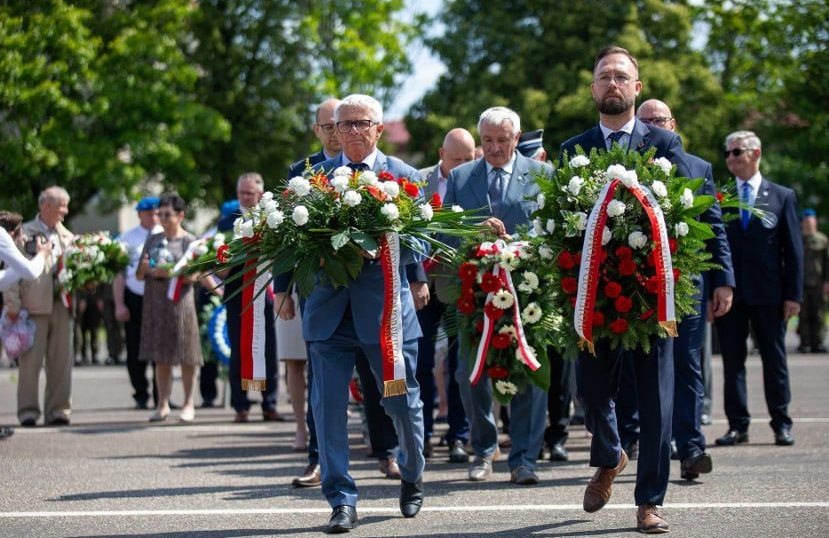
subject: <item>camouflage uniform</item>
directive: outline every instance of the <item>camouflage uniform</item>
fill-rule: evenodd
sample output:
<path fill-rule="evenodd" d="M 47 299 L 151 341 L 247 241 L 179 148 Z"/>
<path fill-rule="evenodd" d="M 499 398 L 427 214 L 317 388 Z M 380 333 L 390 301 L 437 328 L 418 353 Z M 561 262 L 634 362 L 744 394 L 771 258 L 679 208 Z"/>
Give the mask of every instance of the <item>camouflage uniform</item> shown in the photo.
<path fill-rule="evenodd" d="M 829 240 L 821 231 L 814 234 L 803 235 L 804 259 L 804 286 L 803 303 L 800 315 L 798 330 L 800 337 L 801 348 L 809 348 L 813 351 L 821 351 L 823 347 L 825 332 L 826 299 L 823 293 L 823 283 L 829 281 Z"/>

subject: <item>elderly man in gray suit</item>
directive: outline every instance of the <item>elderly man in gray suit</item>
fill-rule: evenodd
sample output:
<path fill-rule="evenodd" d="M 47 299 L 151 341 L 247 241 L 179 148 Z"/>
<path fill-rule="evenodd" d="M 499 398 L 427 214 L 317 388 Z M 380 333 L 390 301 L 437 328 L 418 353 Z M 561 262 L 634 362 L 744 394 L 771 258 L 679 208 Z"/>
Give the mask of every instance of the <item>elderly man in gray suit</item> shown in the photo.
<path fill-rule="evenodd" d="M 521 132 L 520 117 L 513 111 L 504 107 L 493 107 L 483 112 L 479 118 L 478 129 L 484 154 L 481 158 L 458 167 L 450 172 L 444 206 L 458 205 L 467 210 L 477 210 L 497 235 L 506 236 L 515 232 L 517 226 L 530 223 L 530 216 L 537 208 L 535 198 L 540 190 L 533 177 L 540 173 L 552 176 L 552 169 L 548 164 L 528 159 L 516 151 Z M 485 480 L 492 474 L 492 464 L 498 456 L 498 432 L 492 409 L 492 387 L 485 373 L 474 387 L 469 381 L 469 358 L 474 351 L 461 344 L 456 377 L 460 386 L 463 404 L 471 423 L 471 443 L 475 456 L 469 470 L 469 479 L 475 481 Z M 512 483 L 526 485 L 539 483 L 535 465 L 542 445 L 546 419 L 546 392 L 533 386 L 512 399 L 510 406 L 511 418 L 510 434 L 512 443 L 508 461 Z"/>

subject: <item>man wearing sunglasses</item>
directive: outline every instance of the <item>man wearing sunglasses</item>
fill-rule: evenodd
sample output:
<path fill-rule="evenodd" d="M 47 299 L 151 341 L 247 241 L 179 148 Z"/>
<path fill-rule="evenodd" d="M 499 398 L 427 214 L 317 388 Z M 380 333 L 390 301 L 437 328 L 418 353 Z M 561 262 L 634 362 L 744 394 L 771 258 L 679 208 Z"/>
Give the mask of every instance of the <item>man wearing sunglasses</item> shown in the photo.
<path fill-rule="evenodd" d="M 761 212 L 754 214 L 742 208 L 739 217 L 727 223 L 727 234 L 733 257 L 737 286 L 732 310 L 716 321 L 721 346 L 724 369 L 724 405 L 729 424 L 727 433 L 715 441 L 718 446 L 731 446 L 748 442 L 748 428 L 750 420 L 747 403 L 746 376 L 746 341 L 750 324 L 754 331 L 763 364 L 764 391 L 776 445 L 787 446 L 795 444 L 791 432 L 792 420 L 787 410 L 791 398 L 785 344 L 786 325 L 789 318 L 798 314 L 802 300 L 803 262 L 803 247 L 795 191 L 770 181 L 760 173 L 761 141 L 752 131 L 737 131 L 726 136 L 724 154 L 728 169 L 735 177 L 737 193 L 743 203 Z"/>

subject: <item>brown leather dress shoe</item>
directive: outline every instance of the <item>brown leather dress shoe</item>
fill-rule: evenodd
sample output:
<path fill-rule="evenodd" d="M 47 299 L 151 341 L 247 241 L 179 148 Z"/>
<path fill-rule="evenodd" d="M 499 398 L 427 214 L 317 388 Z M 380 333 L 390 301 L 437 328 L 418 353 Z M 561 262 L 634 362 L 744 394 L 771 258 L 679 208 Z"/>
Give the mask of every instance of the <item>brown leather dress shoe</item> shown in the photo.
<path fill-rule="evenodd" d="M 274 409 L 272 410 L 263 410 L 263 421 L 283 422 L 287 422 L 288 420 Z"/>
<path fill-rule="evenodd" d="M 618 474 L 624 470 L 628 462 L 628 457 L 624 450 L 622 450 L 619 462 L 615 468 L 598 468 L 588 485 L 585 491 L 583 501 L 583 508 L 585 512 L 592 513 L 597 511 L 604 507 L 611 495 L 612 491 L 612 483 Z"/>
<path fill-rule="evenodd" d="M 394 456 L 391 456 L 386 459 L 378 460 L 378 468 L 381 473 L 385 474 L 386 478 L 399 480 L 402 478 L 401 476 L 399 467 Z"/>
<path fill-rule="evenodd" d="M 637 529 L 639 532 L 652 534 L 659 533 L 666 533 L 670 530 L 666 520 L 659 514 L 656 505 L 642 505 L 637 507 Z"/>
<path fill-rule="evenodd" d="M 320 465 L 312 463 L 307 466 L 302 476 L 295 477 L 292 482 L 292 486 L 299 488 L 313 487 L 321 485 L 321 474 Z"/>
<path fill-rule="evenodd" d="M 249 420 L 249 413 L 246 411 L 238 411 L 236 414 L 234 419 L 234 423 L 247 423 Z"/>

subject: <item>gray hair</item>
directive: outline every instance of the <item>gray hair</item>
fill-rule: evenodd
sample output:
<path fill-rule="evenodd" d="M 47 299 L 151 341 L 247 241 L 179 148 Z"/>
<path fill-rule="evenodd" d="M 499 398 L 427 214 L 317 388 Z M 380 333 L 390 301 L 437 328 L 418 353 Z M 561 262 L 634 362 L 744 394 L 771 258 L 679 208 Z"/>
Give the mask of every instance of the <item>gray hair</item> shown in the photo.
<path fill-rule="evenodd" d="M 337 106 L 334 113 L 335 121 L 339 121 L 340 113 L 343 108 L 357 108 L 369 110 L 370 119 L 381 124 L 383 123 L 383 108 L 379 101 L 370 96 L 362 94 L 351 94 L 344 98 Z"/>
<path fill-rule="evenodd" d="M 742 142 L 747 149 L 761 149 L 761 142 L 758 136 L 752 131 L 743 130 L 734 132 L 728 135 L 725 140 L 725 145 L 726 149 L 731 142 Z"/>
<path fill-rule="evenodd" d="M 480 116 L 477 126 L 479 134 L 483 125 L 486 124 L 499 126 L 503 123 L 509 121 L 513 128 L 512 134 L 516 134 L 521 131 L 520 119 L 516 112 L 506 107 L 491 107 L 483 112 Z"/>
<path fill-rule="evenodd" d="M 258 187 L 261 192 L 264 192 L 264 181 L 262 177 L 259 173 L 251 172 L 242 174 L 237 181 L 237 189 L 244 183 L 248 182 L 252 182 Z"/>
<path fill-rule="evenodd" d="M 43 190 L 38 197 L 38 205 L 41 206 L 46 203 L 62 202 L 64 201 L 68 203 L 70 201 L 70 197 L 67 191 L 63 187 L 57 186 L 50 186 Z"/>

